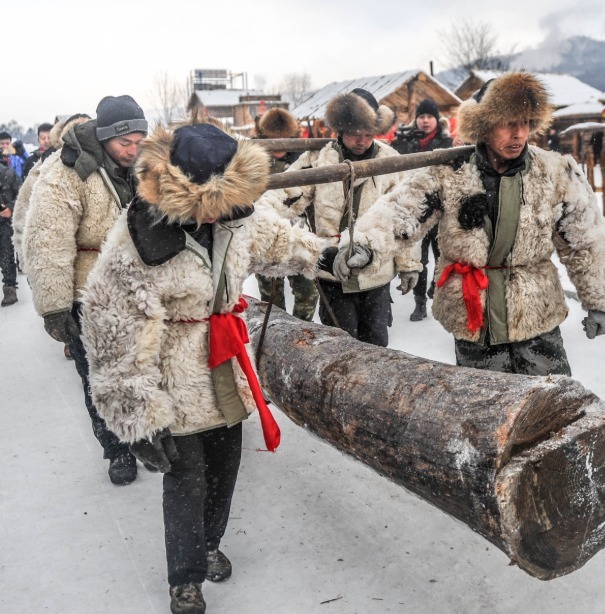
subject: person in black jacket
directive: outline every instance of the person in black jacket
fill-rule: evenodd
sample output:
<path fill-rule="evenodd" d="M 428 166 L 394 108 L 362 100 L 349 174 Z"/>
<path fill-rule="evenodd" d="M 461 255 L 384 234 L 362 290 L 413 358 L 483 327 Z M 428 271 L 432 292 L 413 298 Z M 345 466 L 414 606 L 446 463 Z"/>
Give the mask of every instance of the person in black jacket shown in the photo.
<path fill-rule="evenodd" d="M 449 124 L 446 118 L 441 118 L 438 107 L 434 100 L 428 98 L 421 101 L 416 108 L 414 123 L 406 126 L 402 124 L 398 129 L 391 146 L 401 154 L 415 153 L 452 147 L 453 140 L 450 134 Z M 416 306 L 410 317 L 410 321 L 420 321 L 428 316 L 426 311 L 429 246 L 431 246 L 436 263 L 440 255 L 437 236 L 438 232 L 438 225 L 435 225 L 421 241 L 421 261 L 424 267 L 413 290 Z M 428 292 L 428 297 L 432 299 L 434 293 L 435 283 L 433 279 Z"/>
<path fill-rule="evenodd" d="M 30 154 L 25 163 L 23 169 L 23 181 L 25 179 L 37 161 L 41 159 L 44 154 L 49 155 L 55 150 L 51 142 L 51 132 L 53 125 L 49 123 L 43 123 L 38 126 L 37 135 L 39 146 L 35 151 Z"/>
<path fill-rule="evenodd" d="M 0 304 L 2 307 L 11 305 L 17 302 L 17 272 L 12 239 L 12 213 L 17 195 L 21 185 L 21 181 L 16 172 L 4 164 L 0 164 L 0 267 L 3 278 L 3 298 Z"/>

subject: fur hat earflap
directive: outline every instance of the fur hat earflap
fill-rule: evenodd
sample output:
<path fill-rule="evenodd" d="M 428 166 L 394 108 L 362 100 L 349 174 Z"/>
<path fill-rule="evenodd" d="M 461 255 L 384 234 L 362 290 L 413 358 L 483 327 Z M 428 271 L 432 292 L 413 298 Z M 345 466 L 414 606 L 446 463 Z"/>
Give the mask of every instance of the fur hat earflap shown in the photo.
<path fill-rule="evenodd" d="M 172 132 L 159 124 L 149 137 L 143 140 L 135 168 L 139 183 L 137 189 L 139 196 L 155 207 L 172 223 L 202 222 L 207 220 L 228 217 L 238 208 L 252 205 L 265 191 L 269 175 L 269 158 L 263 148 L 251 140 L 235 140 L 215 125 L 203 124 L 184 125 Z"/>
<path fill-rule="evenodd" d="M 64 143 L 63 138 L 70 129 L 81 123 L 91 120 L 90 116 L 86 114 L 75 114 L 65 119 L 58 119 L 50 131 L 50 138 L 52 146 L 56 149 L 62 148 Z"/>
<path fill-rule="evenodd" d="M 544 133 L 552 121 L 552 107 L 549 94 L 544 84 L 536 76 L 523 72 L 511 72 L 502 75 L 486 83 L 480 91 L 462 104 L 458 111 L 458 131 L 461 138 L 469 142 L 480 142 L 497 125 L 525 118 L 530 121 L 530 136 Z"/>
<path fill-rule="evenodd" d="M 294 116 L 286 110 L 278 107 L 269 110 L 261 116 L 256 125 L 256 137 L 263 139 L 292 138 L 298 138 L 301 133 L 300 125 Z"/>
<path fill-rule="evenodd" d="M 326 120 L 329 126 L 338 133 L 349 132 L 367 132 L 375 135 L 387 133 L 394 121 L 394 112 L 385 105 L 379 105 L 374 96 L 369 92 L 360 88 L 356 88 L 349 93 L 336 96 L 328 104 L 326 112 Z"/>

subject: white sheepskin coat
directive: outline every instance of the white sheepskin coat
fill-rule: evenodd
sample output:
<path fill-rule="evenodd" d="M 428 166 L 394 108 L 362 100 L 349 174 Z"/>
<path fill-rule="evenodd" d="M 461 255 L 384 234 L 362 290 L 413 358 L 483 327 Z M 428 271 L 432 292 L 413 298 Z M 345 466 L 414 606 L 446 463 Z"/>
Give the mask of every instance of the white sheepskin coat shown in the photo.
<path fill-rule="evenodd" d="M 342 182 L 329 183 L 267 191 L 259 202 L 272 206 L 282 215 L 291 219 L 302 214 L 310 205 L 314 205 L 314 216 L 317 236 L 330 240 L 330 245 L 337 246 L 340 239 L 340 222 L 345 212 L 346 204 Z M 360 289 L 365 290 L 381 286 L 390 282 L 399 271 L 422 271 L 422 266 L 412 245 L 400 241 L 389 257 L 374 261 L 367 267 L 359 271 L 358 280 Z M 404 172 L 357 179 L 354 186 L 363 185 L 358 214 L 358 220 L 370 210 L 380 197 L 392 191 L 403 178 Z M 316 168 L 340 163 L 338 152 L 331 143 L 319 151 L 305 152 L 286 172 L 296 171 L 305 168 Z M 399 155 L 396 151 L 387 145 L 377 141 L 379 149 L 375 159 L 379 159 Z M 334 282 L 338 281 L 329 272 L 319 271 L 318 277 Z M 286 205 L 286 201 L 294 203 L 290 206 Z"/>
<path fill-rule="evenodd" d="M 23 250 L 35 308 L 40 316 L 71 308 L 73 302 L 78 300 L 89 273 L 97 259 L 101 244 L 119 216 L 122 208 L 107 187 L 98 171 L 92 174 L 83 182 L 74 169 L 66 166 L 61 162 L 59 154 L 55 153 L 41 166 L 40 175 L 33 188 L 23 239 Z"/>
<path fill-rule="evenodd" d="M 226 425 L 226 421 L 217 404 L 208 357 L 208 319 L 212 312 L 214 297 L 212 272 L 200 257 L 188 251 L 181 252 L 160 266 L 147 266 L 141 260 L 130 236 L 124 214 L 109 235 L 100 257 L 89 277 L 83 300 L 83 328 L 90 366 L 90 381 L 95 405 L 110 429 L 123 441 L 130 442 L 149 437 L 167 427 L 177 436 Z M 226 257 L 227 299 L 221 310 L 230 313 L 241 295 L 243 282 L 252 272 L 281 277 L 301 273 L 310 278 L 314 277 L 323 242 L 305 230 L 293 227 L 271 209 L 258 207 L 249 218 L 214 226 L 213 268 L 219 265 L 216 254 L 224 242 L 216 233 L 225 233 L 224 226 L 234 232 Z M 232 361 L 238 392 L 248 412 L 255 408 L 247 381 L 234 357 Z"/>
<path fill-rule="evenodd" d="M 523 178 L 519 224 L 512 251 L 507 262 L 510 269 L 506 284 L 506 303 L 509 340 L 513 342 L 529 339 L 552 330 L 566 318 L 567 310 L 557 269 L 551 258 L 555 250 L 568 272 L 584 308 L 605 311 L 605 223 L 596 203 L 596 198 L 580 169 L 571 157 L 530 147 L 528 154 L 531 160 L 530 170 Z M 455 262 L 484 267 L 488 262 L 490 242 L 483 226 L 465 230 L 459 223 L 460 202 L 472 195 L 486 193 L 477 166 L 466 162 L 457 171 L 448 166 L 432 167 L 409 173 L 395 191 L 381 199 L 368 213 L 358 220 L 354 240 L 373 248 L 375 261 L 386 259 L 395 251 L 400 238 L 419 239 L 438 219 L 441 256 L 434 277 L 438 280 L 445 267 Z M 476 342 L 481 332 L 471 333 L 467 327 L 467 313 L 462 294 L 462 277 L 453 273 L 442 288 L 436 288 L 433 303 L 433 313 L 436 319 L 457 338 Z M 442 205 L 426 219 L 426 194 L 437 194 Z M 486 291 L 480 291 L 484 307 Z M 342 245 L 348 244 L 348 238 L 343 236 Z"/>

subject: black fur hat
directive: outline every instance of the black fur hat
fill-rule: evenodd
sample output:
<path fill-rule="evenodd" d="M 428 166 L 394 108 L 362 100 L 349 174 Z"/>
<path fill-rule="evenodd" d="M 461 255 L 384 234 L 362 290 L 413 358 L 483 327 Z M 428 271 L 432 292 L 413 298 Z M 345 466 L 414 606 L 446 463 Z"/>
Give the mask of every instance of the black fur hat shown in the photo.
<path fill-rule="evenodd" d="M 360 131 L 371 133 L 375 135 L 387 133 L 394 121 L 394 112 L 384 105 L 380 105 L 373 95 L 369 92 L 360 88 L 357 88 L 346 94 L 338 95 L 329 102 L 326 112 L 326 121 L 331 128 L 339 133 Z"/>

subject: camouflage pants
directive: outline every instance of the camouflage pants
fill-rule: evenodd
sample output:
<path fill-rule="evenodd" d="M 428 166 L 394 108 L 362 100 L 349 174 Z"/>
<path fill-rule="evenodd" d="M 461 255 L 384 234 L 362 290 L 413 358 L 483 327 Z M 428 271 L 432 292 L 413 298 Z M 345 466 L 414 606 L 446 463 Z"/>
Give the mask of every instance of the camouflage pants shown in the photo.
<path fill-rule="evenodd" d="M 302 275 L 288 276 L 288 278 L 294 299 L 293 315 L 299 319 L 309 322 L 313 320 L 318 298 L 318 293 L 313 280 L 308 279 Z M 284 288 L 284 278 L 275 278 L 275 290 L 274 305 L 284 310 L 286 310 Z M 262 300 L 268 302 L 271 296 L 272 278 L 256 275 Z"/>
<path fill-rule="evenodd" d="M 571 376 L 571 370 L 568 362 L 559 327 L 549 332 L 525 341 L 491 346 L 487 343 L 483 345 L 462 340 L 456 339 L 455 344 L 457 365 L 466 367 L 526 375 L 546 375 L 555 374 Z"/>

